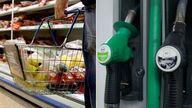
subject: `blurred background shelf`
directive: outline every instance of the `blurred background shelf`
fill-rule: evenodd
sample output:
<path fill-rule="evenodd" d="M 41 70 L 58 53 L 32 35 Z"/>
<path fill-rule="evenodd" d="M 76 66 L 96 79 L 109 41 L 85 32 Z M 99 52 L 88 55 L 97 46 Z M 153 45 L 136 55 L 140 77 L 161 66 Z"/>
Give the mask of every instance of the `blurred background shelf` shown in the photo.
<path fill-rule="evenodd" d="M 0 3 L 11 1 L 13 0 L 0 0 Z"/>
<path fill-rule="evenodd" d="M 50 1 L 46 3 L 46 5 L 41 7 L 41 6 L 38 5 L 40 4 L 37 4 L 25 7 L 17 7 L 13 8 L 14 13 L 29 12 L 39 11 L 49 9 L 54 8 L 55 2 L 57 1 L 54 0 L 52 1 Z M 2 16 L 11 15 L 12 11 L 12 9 L 10 9 L 6 11 L 0 11 L 0 18 Z M 69 0 L 69 5 L 72 4 L 76 3 L 80 0 Z M 3 0 L 2 2 L 0 0 L 0 3 L 2 3 L 6 1 L 12 1 L 10 0 Z"/>
<path fill-rule="evenodd" d="M 58 25 L 54 25 L 53 24 L 52 29 L 57 29 L 55 30 L 62 29 L 69 29 L 71 25 L 72 24 L 56 24 Z M 37 30 L 38 26 L 22 26 L 22 28 L 21 26 L 19 30 L 13 30 L 16 31 L 20 31 L 33 30 Z M 74 29 L 82 29 L 84 24 L 82 23 L 78 23 L 74 25 Z M 11 31 L 11 30 L 10 26 L 9 28 L 0 28 L 0 32 Z M 49 28 L 46 26 L 47 25 L 41 27 L 42 30 L 46 30 Z"/>
<path fill-rule="evenodd" d="M 52 29 L 69 29 L 71 26 L 71 24 L 56 24 L 58 25 L 54 25 L 53 24 Z M 38 26 L 24 26 L 19 29 L 20 30 L 37 30 Z M 83 28 L 83 23 L 78 23 L 74 25 L 74 29 Z M 44 25 L 40 28 L 43 29 L 48 29 L 48 26 L 46 25 Z"/>

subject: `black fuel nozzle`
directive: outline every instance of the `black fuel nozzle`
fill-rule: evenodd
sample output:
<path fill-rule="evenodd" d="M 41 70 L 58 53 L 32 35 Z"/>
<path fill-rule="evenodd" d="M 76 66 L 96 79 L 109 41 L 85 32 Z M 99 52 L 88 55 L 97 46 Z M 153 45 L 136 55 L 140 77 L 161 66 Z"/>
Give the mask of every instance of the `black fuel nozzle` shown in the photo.
<path fill-rule="evenodd" d="M 185 23 L 181 22 L 176 22 L 173 28 L 173 30 L 167 37 L 165 41 L 161 47 L 158 51 L 156 55 L 156 63 L 160 70 L 162 70 L 164 72 L 173 72 L 179 68 L 180 66 L 184 64 L 185 58 Z"/>
<path fill-rule="evenodd" d="M 163 75 L 164 82 L 163 103 L 163 108 L 182 108 L 183 102 L 183 78 L 185 65 L 186 59 L 185 37 L 185 25 L 186 27 L 185 20 L 186 10 L 187 4 L 187 0 L 180 0 L 177 8 L 176 19 L 172 30 L 166 38 L 160 49 L 158 51 L 156 55 L 156 63 L 158 67 L 161 71 Z"/>
<path fill-rule="evenodd" d="M 180 0 L 177 9 L 176 17 L 173 28 L 170 34 L 167 36 L 165 41 L 161 47 L 158 51 L 156 55 L 156 63 L 159 69 L 163 71 L 164 72 L 172 72 L 176 70 L 184 63 L 185 59 L 185 39 L 185 26 L 186 26 L 185 22 L 186 10 L 187 4 L 187 0 Z"/>

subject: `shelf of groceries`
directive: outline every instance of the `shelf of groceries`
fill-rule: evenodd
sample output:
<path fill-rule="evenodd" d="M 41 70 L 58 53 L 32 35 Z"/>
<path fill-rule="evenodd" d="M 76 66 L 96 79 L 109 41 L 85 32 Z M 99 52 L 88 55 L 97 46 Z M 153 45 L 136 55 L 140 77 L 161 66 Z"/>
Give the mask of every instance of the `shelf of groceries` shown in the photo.
<path fill-rule="evenodd" d="M 55 24 L 54 26 L 53 24 L 51 28 L 54 30 L 55 28 L 56 30 L 63 29 L 69 29 L 71 26 L 71 24 Z M 18 31 L 33 30 L 37 30 L 38 26 L 23 26 L 18 29 L 14 29 L 14 31 Z M 83 25 L 85 24 L 81 23 L 76 23 L 73 28 L 75 29 L 79 29 L 83 28 Z M 9 31 L 11 31 L 11 27 L 7 27 L 9 28 L 0 28 L 0 32 Z M 42 30 L 46 30 L 49 29 L 47 25 L 46 24 L 41 27 Z"/>
<path fill-rule="evenodd" d="M 13 10 L 14 13 L 29 12 L 38 11 L 48 9 L 53 8 L 55 3 L 55 0 L 51 0 L 47 2 L 44 6 L 40 6 L 40 2 L 39 4 L 38 0 L 37 0 L 33 2 L 31 1 L 23 1 L 22 3 L 22 1 L 16 5 L 15 5 L 13 9 L 12 8 L 11 4 L 9 5 L 10 4 L 5 4 L 1 9 L 0 13 L 0 17 L 8 15 L 11 15 Z M 73 4 L 78 2 L 78 0 L 69 0 L 69 4 Z"/>
<path fill-rule="evenodd" d="M 38 6 L 40 5 L 40 1 L 39 3 L 38 0 L 35 1 L 24 1 L 18 2 L 18 3 L 13 9 L 14 13 L 13 14 L 17 13 L 21 13 L 22 14 L 16 15 L 14 15 L 13 22 L 11 25 L 11 20 L 7 20 L 7 19 L 0 20 L 0 32 L 9 31 L 13 30 L 12 29 L 16 31 L 31 30 L 36 30 L 41 21 L 43 17 L 47 17 L 45 15 L 42 17 L 41 18 L 37 16 L 25 15 L 27 14 L 23 13 L 22 12 L 29 12 L 43 10 L 54 8 L 55 0 L 48 0 L 46 4 L 43 6 Z M 54 29 L 69 29 L 70 27 L 74 16 L 72 15 L 68 17 L 61 20 L 53 20 L 55 19 L 50 20 L 50 24 L 53 30 Z M 11 14 L 12 10 L 12 8 L 11 4 L 4 4 L 3 7 L 0 8 L 0 17 Z M 82 15 L 78 17 L 77 22 L 74 26 L 74 28 L 83 28 L 83 24 L 84 16 Z M 48 29 L 48 25 L 46 24 L 42 24 L 44 25 L 40 28 L 43 29 Z M 72 4 L 77 3 L 78 0 L 70 0 L 70 2 L 68 3 Z M 41 16 L 40 14 L 39 16 Z"/>

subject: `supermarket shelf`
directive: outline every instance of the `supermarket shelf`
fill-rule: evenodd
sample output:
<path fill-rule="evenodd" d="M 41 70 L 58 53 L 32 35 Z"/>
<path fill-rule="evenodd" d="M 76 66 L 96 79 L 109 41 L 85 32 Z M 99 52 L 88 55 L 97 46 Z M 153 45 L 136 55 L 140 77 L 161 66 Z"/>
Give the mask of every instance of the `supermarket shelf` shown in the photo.
<path fill-rule="evenodd" d="M 56 29 L 54 30 L 59 29 L 69 29 L 71 25 L 72 24 L 56 24 L 58 25 L 54 25 L 53 24 L 52 29 Z M 19 31 L 34 30 L 37 30 L 38 26 L 24 26 L 20 28 Z M 83 28 L 83 25 L 85 24 L 81 23 L 77 23 L 74 25 L 74 29 L 79 29 Z M 11 28 L 2 28 L 1 27 L 0 32 L 11 31 Z M 46 25 L 42 25 L 41 29 L 43 30 L 47 30 L 48 28 L 48 26 Z M 14 31 L 18 31 L 19 30 L 16 30 Z"/>
<path fill-rule="evenodd" d="M 58 25 L 54 25 L 53 24 L 52 29 L 69 29 L 71 25 L 72 24 L 56 24 Z M 18 30 L 35 30 L 39 27 L 37 26 L 24 26 L 26 27 L 22 27 Z M 79 28 L 83 28 L 83 23 L 78 23 L 74 25 L 74 28 L 78 29 Z M 48 26 L 46 25 L 42 25 L 41 29 L 48 29 Z"/>
<path fill-rule="evenodd" d="M 0 28 L 0 32 L 9 31 L 11 31 L 11 28 Z"/>
<path fill-rule="evenodd" d="M 0 17 L 8 15 L 11 15 L 12 11 L 12 9 L 10 9 L 6 11 L 1 11 L 0 13 Z M 18 10 L 18 7 L 15 7 L 13 10 L 14 12 Z"/>
<path fill-rule="evenodd" d="M 39 4 L 34 5 L 21 8 L 17 8 L 19 9 L 13 13 L 26 12 L 38 11 L 52 8 L 54 7 L 55 1 L 49 1 L 51 2 L 47 2 L 45 6 L 41 7 L 40 8 Z"/>
<path fill-rule="evenodd" d="M 14 13 L 27 12 L 31 12 L 38 11 L 42 10 L 49 9 L 53 8 L 55 3 L 55 1 L 56 0 L 47 2 L 45 6 L 41 7 L 40 8 L 39 4 L 34 5 L 20 8 L 21 7 L 17 7 L 13 8 Z M 12 9 L 10 9 L 6 11 L 1 11 L 0 14 L 0 18 L 2 16 L 11 15 L 12 11 Z M 73 4 L 78 2 L 80 0 L 69 0 L 69 4 Z"/>
<path fill-rule="evenodd" d="M 67 98 L 60 97 L 62 96 L 54 95 L 33 95 L 28 93 L 24 91 L 15 84 L 13 79 L 12 77 L 5 74 L 3 73 L 6 73 L 5 70 L 7 71 L 7 74 L 11 74 L 10 73 L 9 69 L 5 69 L 9 67 L 5 65 L 7 64 L 1 64 L 0 67 L 0 86 L 1 86 L 11 91 L 28 100 L 42 107 L 49 108 L 54 108 L 52 107 L 59 108 L 84 108 L 84 105 L 71 100 L 66 97 Z M 77 98 L 83 101 L 82 97 L 83 97 L 82 95 L 78 95 Z M 69 97 L 74 97 L 74 95 L 70 96 L 69 94 Z"/>

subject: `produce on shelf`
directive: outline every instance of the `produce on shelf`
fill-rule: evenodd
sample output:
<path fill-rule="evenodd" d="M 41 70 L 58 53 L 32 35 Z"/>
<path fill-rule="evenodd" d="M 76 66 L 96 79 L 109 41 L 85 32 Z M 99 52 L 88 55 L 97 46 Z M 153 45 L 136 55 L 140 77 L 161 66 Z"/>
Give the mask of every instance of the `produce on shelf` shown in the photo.
<path fill-rule="evenodd" d="M 25 15 L 21 15 L 13 18 L 13 22 L 22 22 L 25 18 L 26 20 L 26 16 Z"/>
<path fill-rule="evenodd" d="M 18 30 L 19 30 L 22 25 L 22 23 L 20 22 L 15 22 L 11 25 L 13 29 Z"/>
<path fill-rule="evenodd" d="M 11 25 L 11 21 L 5 20 L 0 20 L 0 28 L 6 28 L 11 27 L 16 30 L 18 30 L 21 28 L 19 27 L 26 26 L 32 26 L 39 25 L 40 23 L 40 19 L 36 19 L 36 18 L 31 19 L 30 16 L 23 15 L 19 15 L 19 16 L 13 18 L 13 22 Z M 52 20 L 48 21 L 50 22 L 50 25 L 65 24 L 71 24 L 73 20 L 73 17 L 75 16 L 72 16 L 68 18 L 64 18 L 63 20 Z M 77 22 L 78 23 L 83 23 L 84 15 L 82 15 L 78 17 Z M 44 25 L 44 28 L 48 28 L 48 27 L 47 23 L 46 23 L 41 26 L 43 27 Z M 63 26 L 64 28 L 64 25 Z"/>
<path fill-rule="evenodd" d="M 33 5 L 38 4 L 38 1 L 20 1 L 20 3 L 21 7 L 25 7 Z"/>
<path fill-rule="evenodd" d="M 40 23 L 38 21 L 32 20 L 27 20 L 27 16 L 23 15 L 18 15 L 20 16 L 14 17 L 13 22 L 14 23 L 10 25 L 16 30 L 19 30 L 21 26 L 30 26 L 37 25 Z"/>
<path fill-rule="evenodd" d="M 41 6 L 47 5 L 45 4 L 49 1 L 54 1 L 52 0 L 37 0 L 33 1 L 27 0 L 25 1 L 18 1 L 20 2 L 16 1 L 15 2 L 14 7 L 18 7 L 17 8 L 19 7 L 20 8 L 34 5 L 39 4 Z M 5 5 L 4 3 L 2 7 L 0 7 L 0 10 L 4 11 L 8 11 L 8 10 L 12 9 L 13 5 L 12 7 L 12 3 L 7 4 L 9 3 L 6 3 Z"/>
<path fill-rule="evenodd" d="M 6 11 L 12 8 L 11 5 L 12 4 L 4 4 L 2 8 L 4 12 L 5 11 Z"/>
<path fill-rule="evenodd" d="M 20 1 L 19 5 L 20 4 L 22 7 L 33 6 L 31 5 L 39 4 L 41 6 L 47 5 L 45 4 L 49 1 L 54 1 L 52 0 L 40 0 L 32 1 L 26 0 L 28 1 Z"/>
<path fill-rule="evenodd" d="M 4 20 L 0 20 L 0 28 L 6 28 L 10 27 L 10 21 Z"/>

